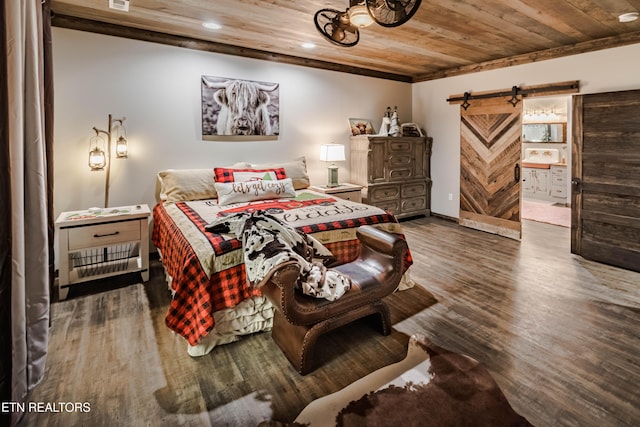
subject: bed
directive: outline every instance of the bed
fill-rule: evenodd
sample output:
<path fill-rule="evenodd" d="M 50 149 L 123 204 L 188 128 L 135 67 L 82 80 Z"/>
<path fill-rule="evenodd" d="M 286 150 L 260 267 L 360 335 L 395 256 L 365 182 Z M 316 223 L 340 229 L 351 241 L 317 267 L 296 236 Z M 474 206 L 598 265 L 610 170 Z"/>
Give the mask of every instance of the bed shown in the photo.
<path fill-rule="evenodd" d="M 203 169 L 166 170 L 158 174 L 160 200 L 153 209 L 153 223 L 152 240 L 160 255 L 172 297 L 164 323 L 174 332 L 184 337 L 188 344 L 188 353 L 192 356 L 206 355 L 217 346 L 238 340 L 241 336 L 271 329 L 274 309 L 258 289 L 251 288 L 247 283 L 243 259 L 242 243 L 233 234 L 215 233 L 206 230 L 207 225 L 221 218 L 240 212 L 266 211 L 286 224 L 313 237 L 324 245 L 333 255 L 338 263 L 350 262 L 357 257 L 360 246 L 354 232 L 361 225 L 373 225 L 386 231 L 402 235 L 401 226 L 393 215 L 376 207 L 328 196 L 308 189 L 309 183 L 304 157 L 278 165 L 266 165 L 236 164 L 229 168 Z M 227 198 L 222 182 L 227 174 L 238 176 L 250 170 L 262 172 L 271 168 L 283 174 L 275 177 L 273 183 L 288 183 L 287 191 L 279 193 L 272 198 L 266 194 L 254 199 L 253 195 Z M 399 288 L 404 289 L 413 286 L 407 271 Z M 408 269 L 412 261 L 409 253 L 404 265 Z M 235 181 L 234 188 L 245 184 Z"/>

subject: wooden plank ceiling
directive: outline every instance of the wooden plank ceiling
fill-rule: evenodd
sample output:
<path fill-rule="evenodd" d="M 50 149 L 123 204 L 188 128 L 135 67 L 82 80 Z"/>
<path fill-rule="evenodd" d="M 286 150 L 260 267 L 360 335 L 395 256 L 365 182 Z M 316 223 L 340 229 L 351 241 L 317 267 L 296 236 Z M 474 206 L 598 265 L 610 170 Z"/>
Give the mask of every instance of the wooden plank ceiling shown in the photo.
<path fill-rule="evenodd" d="M 619 14 L 640 11 L 640 0 L 423 0 L 419 10 L 410 21 L 399 27 L 387 28 L 374 24 L 361 30 L 360 41 L 356 46 L 348 48 L 331 44 L 318 33 L 313 22 L 314 13 L 321 8 L 347 9 L 349 0 L 310 0 L 302 1 L 280 0 L 131 0 L 128 12 L 109 9 L 109 0 L 50 0 L 54 15 L 53 24 L 57 26 L 177 45 L 218 52 L 412 82 L 422 81 L 525 63 L 640 42 L 640 20 L 628 23 L 618 22 Z M 223 26 L 214 32 L 201 27 L 204 21 L 214 21 Z M 301 47 L 302 42 L 315 42 L 315 49 L 307 50 Z"/>

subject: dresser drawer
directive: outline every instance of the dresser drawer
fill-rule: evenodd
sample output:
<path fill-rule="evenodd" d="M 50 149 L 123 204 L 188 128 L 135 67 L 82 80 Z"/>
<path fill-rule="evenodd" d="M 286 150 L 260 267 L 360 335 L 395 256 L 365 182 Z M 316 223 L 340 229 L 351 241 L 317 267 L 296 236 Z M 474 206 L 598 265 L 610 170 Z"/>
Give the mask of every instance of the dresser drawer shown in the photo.
<path fill-rule="evenodd" d="M 562 185 L 566 185 L 566 176 L 563 174 L 556 174 L 554 173 L 551 175 L 552 179 L 552 185 L 557 185 L 561 186 Z"/>
<path fill-rule="evenodd" d="M 412 146 L 411 142 L 405 141 L 389 141 L 388 145 L 388 149 L 390 153 L 401 152 L 406 152 L 410 154 Z"/>
<path fill-rule="evenodd" d="M 133 241 L 141 239 L 140 228 L 140 220 L 128 221 L 100 224 L 89 226 L 68 229 L 68 242 L 69 250 L 82 249 L 82 248 L 106 246 L 120 243 Z"/>
<path fill-rule="evenodd" d="M 394 168 L 389 170 L 389 181 L 400 181 L 414 178 L 413 170 L 409 167 L 406 168 Z"/>
<path fill-rule="evenodd" d="M 403 185 L 401 192 L 402 198 L 408 198 L 422 196 L 426 195 L 427 189 L 426 182 L 414 182 Z"/>
<path fill-rule="evenodd" d="M 426 197 L 413 197 L 415 198 L 403 199 L 401 202 L 401 210 L 403 214 L 414 212 L 418 212 L 426 210 Z"/>
<path fill-rule="evenodd" d="M 369 204 L 370 204 L 377 207 L 389 212 L 395 215 L 399 213 L 400 211 L 400 204 L 398 200 L 389 200 L 385 201 L 379 201 L 374 203 L 370 201 L 369 200 Z"/>
<path fill-rule="evenodd" d="M 368 198 L 372 204 L 377 205 L 378 200 L 379 201 L 385 200 L 400 199 L 400 185 L 380 185 L 378 186 L 373 186 L 369 187 Z"/>
<path fill-rule="evenodd" d="M 400 153 L 390 154 L 387 159 L 387 163 L 390 168 L 401 167 L 410 168 L 413 162 L 413 157 L 410 152 L 406 153 Z"/>

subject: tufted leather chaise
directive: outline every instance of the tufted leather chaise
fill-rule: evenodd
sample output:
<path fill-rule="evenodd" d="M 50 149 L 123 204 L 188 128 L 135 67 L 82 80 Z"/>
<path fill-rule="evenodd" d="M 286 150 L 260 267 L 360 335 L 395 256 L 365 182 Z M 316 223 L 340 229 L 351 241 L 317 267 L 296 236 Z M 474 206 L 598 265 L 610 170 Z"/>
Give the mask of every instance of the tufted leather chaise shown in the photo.
<path fill-rule="evenodd" d="M 305 295 L 299 290 L 297 284 L 300 268 L 297 262 L 293 261 L 281 264 L 277 267 L 261 290 L 276 308 L 272 336 L 287 358 L 300 374 L 304 375 L 313 370 L 313 350 L 318 337 L 334 329 L 370 315 L 377 314 L 381 324 L 383 334 L 388 335 L 391 331 L 389 310 L 383 298 L 395 291 L 405 270 L 405 259 L 407 255 L 407 243 L 400 236 L 383 231 L 371 226 L 360 226 L 356 233 L 361 245 L 360 256 L 354 261 L 333 268 L 349 276 L 353 283 L 352 288 L 340 298 L 334 301 L 330 301 Z"/>

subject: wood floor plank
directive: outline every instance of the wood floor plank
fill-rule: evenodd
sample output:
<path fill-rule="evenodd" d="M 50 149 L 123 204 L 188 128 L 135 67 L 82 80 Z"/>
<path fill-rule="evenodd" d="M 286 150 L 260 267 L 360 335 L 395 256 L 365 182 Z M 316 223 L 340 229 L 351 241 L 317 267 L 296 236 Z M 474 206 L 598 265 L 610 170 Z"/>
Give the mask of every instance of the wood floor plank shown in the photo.
<path fill-rule="evenodd" d="M 571 254 L 569 229 L 524 220 L 522 242 L 470 229 L 433 216 L 402 222 L 414 260 L 411 276 L 420 285 L 412 290 L 394 294 L 389 299 L 394 327 L 391 336 L 383 337 L 364 320 L 322 337 L 319 347 L 320 367 L 305 377 L 298 376 L 267 333 L 259 333 L 195 359 L 186 354 L 186 342 L 163 325 L 169 301 L 159 262 L 151 262 L 151 281 L 101 292 L 72 288 L 69 300 L 53 303 L 50 345 L 45 378 L 29 397 L 33 402 L 91 402 L 91 413 L 27 413 L 22 426 L 108 425 L 139 425 L 236 426 L 255 425 L 264 418 L 290 422 L 309 402 L 339 389 L 377 369 L 403 359 L 410 334 L 421 333 L 441 347 L 467 354 L 481 361 L 489 369 L 515 410 L 537 426 L 640 426 L 640 274 L 592 262 Z"/>

